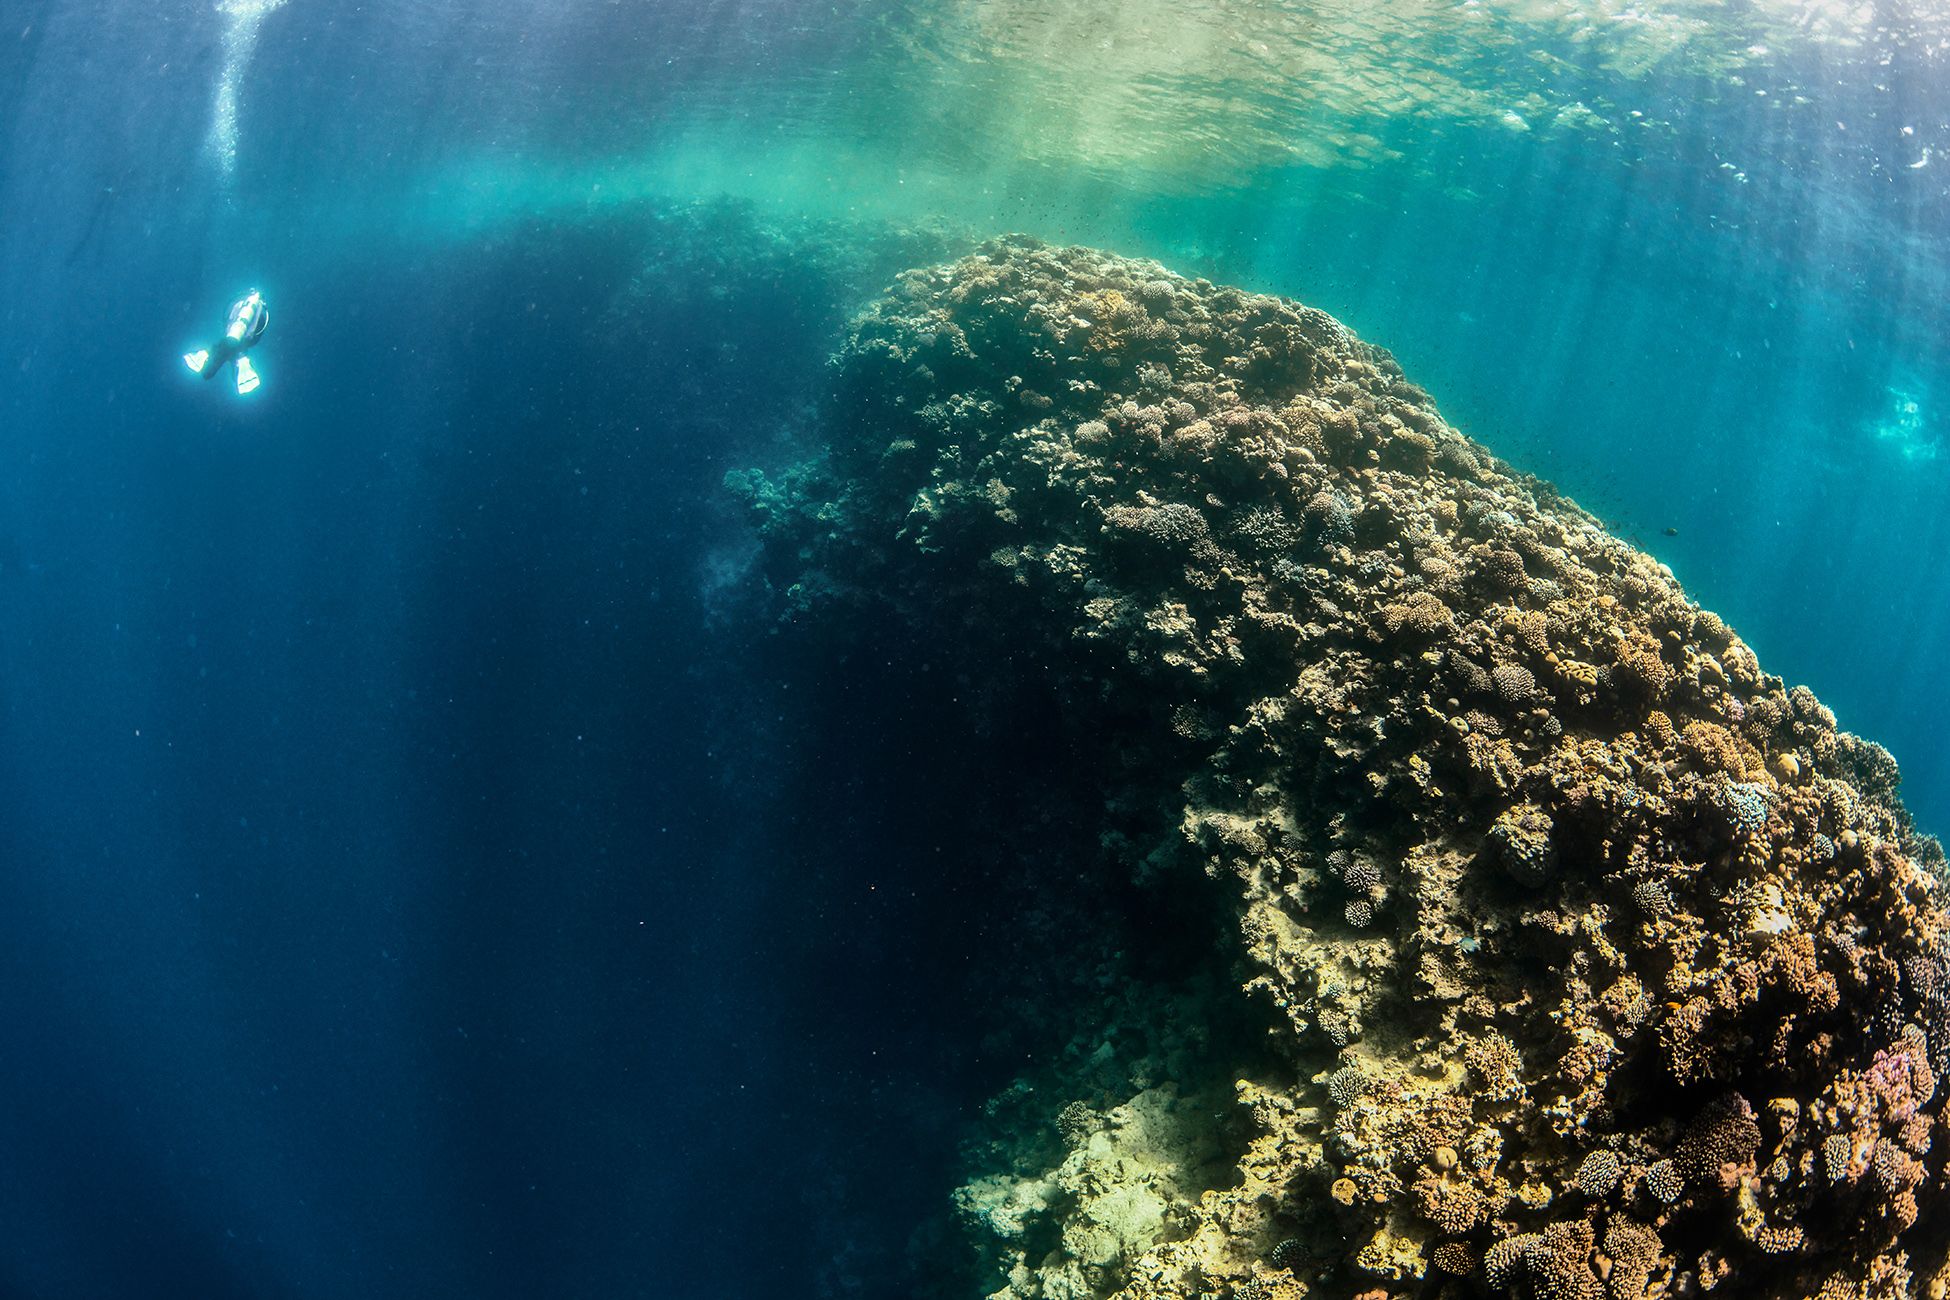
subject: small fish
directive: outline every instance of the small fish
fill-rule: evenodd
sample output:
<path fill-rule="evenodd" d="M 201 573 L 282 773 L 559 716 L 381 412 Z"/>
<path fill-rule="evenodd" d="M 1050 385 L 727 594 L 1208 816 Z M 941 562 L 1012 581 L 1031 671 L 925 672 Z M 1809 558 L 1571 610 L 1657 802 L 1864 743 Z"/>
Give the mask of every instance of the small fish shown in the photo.
<path fill-rule="evenodd" d="M 1679 529 L 1675 526 L 1667 526 L 1662 531 L 1663 535 L 1667 537 L 1675 537 L 1679 535 Z"/>

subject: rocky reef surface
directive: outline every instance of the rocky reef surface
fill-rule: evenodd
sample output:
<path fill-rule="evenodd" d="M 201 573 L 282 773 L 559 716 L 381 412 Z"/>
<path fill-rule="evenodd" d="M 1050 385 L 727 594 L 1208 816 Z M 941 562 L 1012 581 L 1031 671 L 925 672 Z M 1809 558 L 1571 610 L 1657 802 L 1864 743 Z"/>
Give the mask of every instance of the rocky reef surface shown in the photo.
<path fill-rule="evenodd" d="M 1080 1043 L 1068 1095 L 1058 1075 L 1006 1098 L 959 1201 L 998 1297 L 1279 1300 L 1513 1295 L 1560 1300 L 1702 1295 L 1833 1300 L 1950 1295 L 1949 993 L 1942 853 L 1910 825 L 1887 751 L 1844 732 L 1812 693 L 1768 675 L 1726 622 L 1690 601 L 1666 568 L 1448 426 L 1388 355 L 1320 312 L 1100 253 L 1005 238 L 953 263 L 910 272 L 856 324 L 837 355 L 818 454 L 779 473 L 731 476 L 761 527 L 768 577 L 788 610 L 860 609 L 923 632 L 973 695 L 986 677 L 1033 678 L 1054 694 L 1074 742 L 1048 761 L 1094 771 L 1103 791 L 1102 849 L 1134 882 L 1203 874 L 1230 935 L 1178 1006 L 1106 1013 L 1155 1021 L 1140 1070 L 1112 1069 Z M 1251 1044 L 1197 1029 L 1218 1003 L 1259 1017 Z"/>

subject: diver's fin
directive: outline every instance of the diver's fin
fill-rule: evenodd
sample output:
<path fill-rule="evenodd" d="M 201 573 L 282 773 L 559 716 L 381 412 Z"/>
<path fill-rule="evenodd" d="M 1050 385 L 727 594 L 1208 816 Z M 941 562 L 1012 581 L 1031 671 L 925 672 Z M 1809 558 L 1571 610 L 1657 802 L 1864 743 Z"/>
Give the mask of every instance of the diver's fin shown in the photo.
<path fill-rule="evenodd" d="M 197 350 L 184 355 L 183 359 L 190 370 L 199 374 L 203 373 L 204 367 L 208 360 L 209 354 L 208 350 Z"/>
<path fill-rule="evenodd" d="M 240 395 L 250 393 L 260 385 L 260 378 L 246 356 L 241 355 L 236 358 L 237 378 L 237 390 Z"/>

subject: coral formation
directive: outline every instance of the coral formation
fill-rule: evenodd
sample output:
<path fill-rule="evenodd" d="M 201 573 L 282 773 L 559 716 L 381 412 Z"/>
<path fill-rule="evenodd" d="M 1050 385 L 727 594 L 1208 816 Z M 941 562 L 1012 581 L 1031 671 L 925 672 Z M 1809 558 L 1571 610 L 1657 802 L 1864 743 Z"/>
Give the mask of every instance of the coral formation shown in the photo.
<path fill-rule="evenodd" d="M 959 680 L 1032 673 L 1057 692 L 1107 801 L 1102 844 L 1139 878 L 1200 873 L 1230 901 L 1238 945 L 1213 959 L 1263 1011 L 1279 1064 L 1239 1050 L 1231 1101 L 1247 1136 L 1230 1149 L 1198 1139 L 1227 1123 L 1161 1078 L 1080 1112 L 1049 1096 L 1036 1142 L 1063 1126 L 1052 1167 L 971 1179 L 962 1206 L 984 1237 L 997 1298 L 1458 1297 L 1504 1292 L 1551 1300 L 1721 1293 L 1772 1300 L 1883 1300 L 1950 1293 L 1950 1172 L 1940 1080 L 1950 1060 L 1942 853 L 1910 825 L 1886 751 L 1843 732 L 1811 693 L 1768 675 L 1726 622 L 1690 602 L 1667 569 L 1449 427 L 1389 357 L 1317 310 L 1175 276 L 1154 264 L 1008 238 L 954 263 L 911 272 L 857 323 L 836 359 L 826 449 L 778 476 L 733 475 L 765 537 L 767 569 L 788 610 L 864 601 L 928 632 Z"/>
<path fill-rule="evenodd" d="M 1599 1198 L 1607 1196 L 1620 1184 L 1623 1174 L 1622 1163 L 1614 1152 L 1601 1148 L 1587 1155 L 1574 1177 L 1574 1182 L 1588 1197 Z"/>
<path fill-rule="evenodd" d="M 1105 1293 L 1116 1288 L 1130 1262 L 1159 1240 L 1179 1234 L 1210 1170 L 1216 1147 L 1204 1099 L 1181 1097 L 1172 1084 L 1147 1089 L 1107 1112 L 1092 1132 L 1071 1134 L 1066 1153 L 1054 1169 L 1040 1175 L 995 1174 L 969 1182 L 957 1195 L 964 1216 L 989 1234 L 1009 1253 L 1008 1272 L 1025 1280 L 1039 1266 L 1044 1293 L 1085 1296 Z M 1042 1240 L 1046 1226 L 1056 1227 L 1054 1243 Z"/>

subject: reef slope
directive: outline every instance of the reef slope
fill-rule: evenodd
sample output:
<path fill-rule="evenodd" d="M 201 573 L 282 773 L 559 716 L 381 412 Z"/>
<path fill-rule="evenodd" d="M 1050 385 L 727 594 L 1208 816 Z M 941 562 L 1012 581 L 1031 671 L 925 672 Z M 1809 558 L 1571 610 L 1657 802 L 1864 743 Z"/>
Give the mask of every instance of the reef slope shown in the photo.
<path fill-rule="evenodd" d="M 1142 1231 L 1084 1269 L 1065 1223 L 1118 1195 L 1114 1160 L 1084 1194 L 1035 1202 L 1053 1221 L 1034 1250 L 994 1253 L 996 1295 L 1271 1298 L 1526 1295 L 1552 1300 L 1704 1293 L 1769 1298 L 1943 1296 L 1947 1286 L 1945 924 L 1940 851 L 1909 825 L 1888 753 L 1845 732 L 1810 692 L 1769 676 L 1723 620 L 1691 603 L 1667 569 L 1451 428 L 1387 355 L 1320 312 L 1096 252 L 1006 238 L 954 263 L 911 272 L 856 324 L 836 359 L 821 454 L 778 475 L 733 475 L 760 524 L 773 583 L 795 607 L 867 602 L 933 637 L 960 674 L 1034 674 L 1055 688 L 1103 774 L 1106 847 L 1140 876 L 1203 871 L 1237 920 L 1225 996 L 1258 1000 L 1283 1066 L 1236 1079 L 1250 1140 L 1220 1175 L 1149 1177 Z M 1156 1094 L 1132 1100 L 1130 1134 L 1159 1124 Z M 1048 1123 L 1079 1127 L 1079 1111 L 1052 1095 Z"/>

